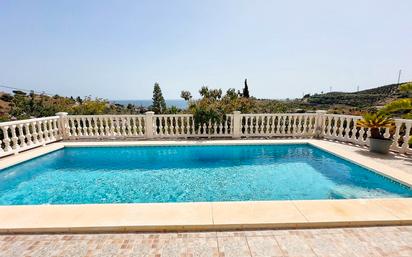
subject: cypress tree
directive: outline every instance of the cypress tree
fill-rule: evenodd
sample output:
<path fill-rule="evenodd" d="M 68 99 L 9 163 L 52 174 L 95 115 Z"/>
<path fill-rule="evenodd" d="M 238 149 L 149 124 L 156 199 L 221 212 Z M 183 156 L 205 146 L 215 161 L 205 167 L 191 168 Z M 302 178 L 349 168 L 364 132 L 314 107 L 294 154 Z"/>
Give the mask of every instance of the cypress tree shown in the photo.
<path fill-rule="evenodd" d="M 153 92 L 153 96 L 152 101 L 153 99 L 152 110 L 157 114 L 161 114 L 165 112 L 166 110 L 166 105 L 164 97 L 163 97 L 161 89 L 159 83 L 155 82 Z"/>
<path fill-rule="evenodd" d="M 243 89 L 243 97 L 248 98 L 250 97 L 249 92 L 248 86 L 247 83 L 247 79 L 245 79 L 244 85 L 245 85 Z"/>

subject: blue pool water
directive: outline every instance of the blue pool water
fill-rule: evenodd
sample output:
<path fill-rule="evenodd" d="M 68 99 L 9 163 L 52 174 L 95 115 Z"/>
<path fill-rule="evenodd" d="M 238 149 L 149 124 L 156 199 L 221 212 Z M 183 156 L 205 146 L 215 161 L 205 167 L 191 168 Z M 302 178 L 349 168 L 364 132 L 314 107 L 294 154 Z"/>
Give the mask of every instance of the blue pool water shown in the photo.
<path fill-rule="evenodd" d="M 309 145 L 258 145 L 254 146 L 196 146 L 174 147 L 113 147 L 91 148 L 65 148 L 7 169 L 0 171 L 0 205 L 45 204 L 168 202 L 265 200 L 365 198 L 396 197 L 412 197 L 412 190 L 366 169 Z"/>

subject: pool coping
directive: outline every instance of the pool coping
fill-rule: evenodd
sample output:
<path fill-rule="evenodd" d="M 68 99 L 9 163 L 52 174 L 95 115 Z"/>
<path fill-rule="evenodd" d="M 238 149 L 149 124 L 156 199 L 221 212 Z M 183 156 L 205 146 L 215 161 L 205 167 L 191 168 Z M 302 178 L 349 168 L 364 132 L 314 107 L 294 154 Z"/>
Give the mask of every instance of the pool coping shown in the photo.
<path fill-rule="evenodd" d="M 412 198 L 386 198 L 382 199 L 309 200 L 216 202 L 170 203 L 106 204 L 47 205 L 0 206 L 0 233 L 32 233 L 55 232 L 109 232 L 207 230 L 281 228 L 307 228 L 353 226 L 384 225 L 412 225 Z M 375 161 L 371 157 L 365 156 L 340 148 L 335 144 L 327 141 L 308 139 L 302 139 L 266 140 L 213 140 L 191 141 L 140 141 L 80 142 L 59 142 L 1 159 L 0 170 L 66 147 L 131 146 L 177 146 L 200 145 L 234 145 L 293 144 L 309 144 L 374 171 L 412 188 L 412 175 L 406 172 Z"/>

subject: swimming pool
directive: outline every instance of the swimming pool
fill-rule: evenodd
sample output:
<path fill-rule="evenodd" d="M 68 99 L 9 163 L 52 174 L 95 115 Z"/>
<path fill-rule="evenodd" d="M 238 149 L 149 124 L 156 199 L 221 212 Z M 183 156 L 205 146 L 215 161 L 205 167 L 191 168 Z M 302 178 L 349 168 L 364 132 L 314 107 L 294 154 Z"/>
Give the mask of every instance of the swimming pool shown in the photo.
<path fill-rule="evenodd" d="M 98 147 L 68 147 L 11 167 L 0 171 L 0 205 L 59 204 L 169 202 L 239 201 L 264 200 L 352 199 L 357 198 L 412 197 L 411 189 L 362 167 L 335 156 L 308 144 L 283 145 L 181 146 Z"/>

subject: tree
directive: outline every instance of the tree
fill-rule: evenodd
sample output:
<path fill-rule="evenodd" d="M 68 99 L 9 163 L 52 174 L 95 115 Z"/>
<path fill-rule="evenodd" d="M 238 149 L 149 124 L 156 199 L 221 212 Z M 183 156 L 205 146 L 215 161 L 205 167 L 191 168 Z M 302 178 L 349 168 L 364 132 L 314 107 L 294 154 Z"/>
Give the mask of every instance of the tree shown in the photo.
<path fill-rule="evenodd" d="M 249 92 L 247 81 L 247 80 L 246 78 L 244 82 L 243 95 L 242 93 L 243 97 L 248 98 L 250 97 Z"/>
<path fill-rule="evenodd" d="M 186 101 L 190 101 L 192 98 L 192 96 L 190 92 L 188 91 L 184 91 L 186 90 L 182 91 L 181 92 L 180 97 L 184 99 Z"/>
<path fill-rule="evenodd" d="M 83 101 L 81 97 L 79 95 L 76 99 L 76 101 L 77 103 L 82 104 Z"/>
<path fill-rule="evenodd" d="M 161 90 L 159 83 L 155 82 L 153 92 L 153 96 L 152 101 L 153 99 L 152 110 L 157 114 L 161 114 L 165 112 L 166 112 L 166 103 Z"/>

